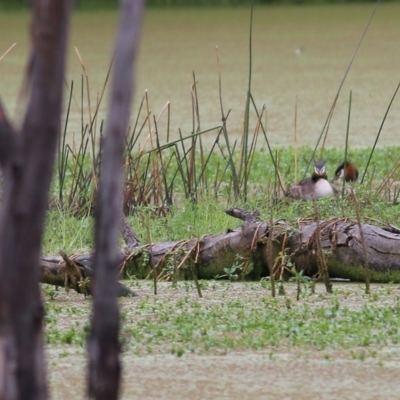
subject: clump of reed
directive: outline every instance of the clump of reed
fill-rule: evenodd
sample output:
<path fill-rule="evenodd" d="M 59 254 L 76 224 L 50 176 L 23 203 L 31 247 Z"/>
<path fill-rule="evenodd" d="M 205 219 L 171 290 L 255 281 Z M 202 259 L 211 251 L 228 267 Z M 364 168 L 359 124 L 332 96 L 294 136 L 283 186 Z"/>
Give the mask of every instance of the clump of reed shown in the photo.
<path fill-rule="evenodd" d="M 227 117 L 221 125 L 205 130 L 200 130 L 196 86 L 194 82 L 192 87 L 193 117 L 193 131 L 185 135 L 179 129 L 179 139 L 169 140 L 169 132 L 159 132 L 158 125 L 159 119 L 165 116 L 169 130 L 170 108 L 169 102 L 159 116 L 151 115 L 148 109 L 148 93 L 143 95 L 135 121 L 127 133 L 124 170 L 125 180 L 123 199 L 124 212 L 131 215 L 137 206 L 153 205 L 161 214 L 165 214 L 177 199 L 184 197 L 195 203 L 203 196 L 223 197 L 229 201 L 245 200 L 252 189 L 248 184 L 256 151 L 260 128 L 264 133 L 264 139 L 268 140 L 261 119 L 265 109 L 257 115 L 256 130 L 252 133 L 247 129 L 243 137 L 245 141 L 240 145 L 237 140 L 230 142 Z M 92 118 L 81 124 L 80 138 L 68 140 L 68 124 L 74 85 L 71 83 L 69 101 L 59 149 L 55 191 L 52 202 L 62 209 L 78 216 L 92 214 L 101 163 L 103 122 L 98 120 L 98 103 Z M 211 133 L 214 137 L 211 147 L 204 146 L 202 136 Z M 138 145 L 144 141 L 145 145 Z M 162 138 L 167 138 L 163 143 Z"/>
<path fill-rule="evenodd" d="M 297 107 L 295 105 L 295 143 L 293 156 L 287 161 L 287 154 L 279 149 L 273 149 L 268 139 L 267 128 L 267 112 L 265 106 L 258 106 L 252 94 L 252 36 L 253 10 L 251 10 L 249 36 L 249 67 L 242 136 L 233 140 L 229 130 L 229 118 L 230 110 L 226 111 L 223 95 L 222 75 L 217 47 L 216 52 L 219 80 L 219 95 L 221 124 L 205 130 L 201 128 L 200 108 L 195 75 L 193 71 L 191 88 L 192 127 L 190 133 L 179 130 L 177 139 L 171 140 L 170 124 L 171 108 L 168 101 L 158 115 L 152 115 L 149 105 L 150 101 L 147 91 L 143 94 L 131 126 L 126 134 L 126 147 L 124 168 L 125 180 L 123 199 L 123 208 L 126 214 L 133 214 L 138 206 L 152 206 L 156 214 L 166 215 L 171 206 L 183 198 L 195 203 L 205 197 L 212 197 L 225 200 L 227 204 L 237 203 L 246 204 L 256 191 L 256 185 L 262 186 L 265 203 L 272 206 L 277 205 L 285 190 L 284 180 L 291 183 L 302 172 L 306 173 L 323 136 L 320 158 L 324 158 L 324 145 L 339 94 L 371 19 L 368 23 L 339 87 L 321 134 L 312 153 L 308 150 L 303 152 L 305 168 L 298 165 L 299 161 L 296 134 Z M 90 82 L 82 59 L 76 49 L 83 71 L 81 86 L 77 97 L 73 82 L 67 86 L 69 97 L 60 141 L 57 172 L 52 199 L 52 204 L 77 216 L 89 215 L 93 212 L 101 162 L 103 125 L 99 112 L 107 86 L 110 68 L 107 73 L 101 92 L 94 103 L 90 97 Z M 371 162 L 384 122 L 399 88 L 399 84 L 390 102 L 368 159 L 357 165 L 362 172 L 361 182 L 370 194 L 375 193 L 384 196 L 388 202 L 396 204 L 399 199 L 400 159 L 391 167 L 388 163 L 376 173 L 376 164 Z M 71 109 L 75 104 L 80 110 L 80 133 L 73 137 L 69 128 Z M 351 98 L 350 94 L 344 161 L 349 157 L 348 140 L 350 132 Z M 212 145 L 205 146 L 203 141 L 204 135 L 213 135 Z M 260 162 L 260 148 L 267 148 L 267 153 Z M 343 162 L 342 155 L 335 163 Z M 382 180 L 376 185 L 376 177 Z M 372 172 L 366 173 L 371 166 Z M 166 127 L 160 132 L 160 126 Z"/>
<path fill-rule="evenodd" d="M 171 141 L 169 132 L 171 112 L 169 101 L 157 116 L 151 114 L 147 90 L 143 95 L 132 125 L 126 134 L 126 146 L 124 170 L 125 180 L 123 199 L 123 208 L 126 214 L 132 214 L 138 206 L 153 206 L 156 212 L 165 215 L 176 200 L 183 197 L 195 203 L 203 196 L 222 197 L 228 201 L 246 201 L 252 188 L 248 185 L 261 131 L 270 153 L 274 171 L 267 180 L 277 197 L 283 187 L 277 167 L 276 157 L 269 144 L 263 119 L 266 111 L 264 106 L 259 110 L 251 93 L 251 50 L 250 53 L 249 83 L 244 116 L 245 121 L 242 138 L 231 142 L 228 125 L 229 111 L 225 113 L 223 103 L 221 74 L 218 55 L 220 102 L 222 124 L 206 130 L 201 129 L 196 77 L 194 71 L 191 86 L 192 116 L 192 131 L 185 133 L 179 130 L 177 139 Z M 60 140 L 57 175 L 55 186 L 57 190 L 52 199 L 52 204 L 77 216 L 89 215 L 93 212 L 101 162 L 103 126 L 99 111 L 108 80 L 108 72 L 100 95 L 94 106 L 90 98 L 90 83 L 84 64 L 77 51 L 84 72 L 81 83 L 80 102 L 76 100 L 73 82 L 67 86 L 69 94 L 65 119 Z M 73 103 L 79 104 L 81 125 L 78 137 L 71 138 L 68 127 Z M 204 146 L 203 139 L 204 134 L 213 135 L 214 139 L 211 146 Z M 159 125 L 166 126 L 166 131 L 160 132 Z M 162 117 L 165 123 L 160 124 Z M 250 118 L 256 119 L 253 124 Z M 88 111 L 84 113 L 85 105 Z"/>

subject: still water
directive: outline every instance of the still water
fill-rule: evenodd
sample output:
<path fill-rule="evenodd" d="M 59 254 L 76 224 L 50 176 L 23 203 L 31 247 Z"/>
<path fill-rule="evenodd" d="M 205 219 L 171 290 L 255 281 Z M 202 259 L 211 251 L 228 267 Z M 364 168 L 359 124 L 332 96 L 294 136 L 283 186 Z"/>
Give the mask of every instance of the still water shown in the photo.
<path fill-rule="evenodd" d="M 267 133 L 272 146 L 293 145 L 294 137 L 295 104 L 297 99 L 297 137 L 299 145 L 314 145 L 321 131 L 344 74 L 373 9 L 373 4 L 359 5 L 295 6 L 255 8 L 253 25 L 252 93 L 259 110 L 265 103 L 267 110 Z M 249 30 L 250 12 L 248 8 L 225 9 L 191 9 L 152 9 L 146 11 L 137 72 L 136 98 L 132 111 L 133 125 L 140 100 L 147 89 L 151 114 L 158 116 L 166 104 L 170 101 L 170 138 L 176 138 L 180 127 L 184 136 L 192 131 L 191 83 L 193 70 L 196 74 L 201 130 L 221 125 L 218 83 L 217 45 L 221 68 L 223 105 L 226 113 L 230 110 L 228 129 L 232 138 L 241 137 L 249 73 Z M 346 132 L 350 88 L 353 94 L 350 124 L 350 146 L 363 147 L 372 145 L 390 100 L 400 79 L 400 4 L 382 4 L 374 17 L 341 92 L 330 127 L 327 146 L 343 146 Z M 74 98 L 68 129 L 69 138 L 79 138 L 81 122 L 81 79 L 83 72 L 75 47 L 79 52 L 88 74 L 91 109 L 92 115 L 102 89 L 110 62 L 118 14 L 111 12 L 75 13 L 72 20 L 66 83 L 74 82 Z M 8 112 L 17 123 L 22 119 L 21 90 L 29 43 L 28 35 L 29 15 L 24 13 L 1 13 L 0 18 L 0 58 L 13 43 L 17 43 L 0 61 L 0 96 Z M 380 145 L 399 145 L 400 121 L 400 98 L 396 98 L 381 135 Z M 167 129 L 167 112 L 158 120 L 158 130 L 165 141 Z M 85 82 L 84 119 L 89 119 L 87 88 Z M 100 118 L 106 118 L 106 98 L 100 105 Z M 204 136 L 210 145 L 215 137 L 215 133 Z M 251 117 L 251 132 L 256 124 L 254 112 Z M 149 127 L 145 127 L 141 143 L 143 146 Z"/>

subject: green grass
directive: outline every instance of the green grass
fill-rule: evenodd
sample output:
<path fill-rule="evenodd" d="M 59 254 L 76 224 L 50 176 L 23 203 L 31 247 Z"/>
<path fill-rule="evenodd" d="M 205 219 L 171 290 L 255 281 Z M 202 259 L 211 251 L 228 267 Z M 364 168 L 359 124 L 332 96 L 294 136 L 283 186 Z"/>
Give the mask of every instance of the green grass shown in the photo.
<path fill-rule="evenodd" d="M 152 242 L 198 238 L 205 234 L 216 234 L 241 225 L 241 221 L 228 217 L 223 211 L 230 206 L 240 206 L 252 211 L 256 209 L 260 211 L 262 219 L 269 220 L 270 207 L 275 178 L 274 169 L 269 155 L 263 151 L 256 151 L 248 183 L 248 195 L 246 200 L 242 199 L 234 200 L 227 185 L 221 185 L 217 192 L 203 186 L 198 187 L 198 200 L 195 204 L 185 197 L 182 182 L 177 178 L 174 190 L 173 206 L 169 207 L 165 214 L 160 214 L 158 205 L 146 205 L 136 207 L 135 214 L 129 217 L 130 223 L 142 242 L 147 244 L 149 229 Z M 378 194 L 374 191 L 387 175 L 397 159 L 400 148 L 377 148 L 363 186 L 355 183 L 354 188 L 361 207 L 361 218 L 364 223 L 382 224 L 395 223 L 400 219 L 400 208 L 386 189 Z M 53 206 L 48 214 L 43 250 L 43 254 L 54 254 L 62 250 L 68 253 L 81 252 L 90 252 L 93 246 L 92 233 L 94 220 L 91 216 L 75 218 L 72 213 Z M 274 207 L 274 218 L 283 218 L 294 224 L 299 218 L 314 217 L 313 203 L 300 201 L 279 201 Z M 344 217 L 356 219 L 354 203 L 346 199 L 325 198 L 318 201 L 318 208 L 321 219 Z M 294 157 L 292 148 L 279 149 L 279 169 L 286 186 L 294 182 Z M 332 177 L 337 165 L 343 160 L 343 151 L 328 148 L 324 153 L 329 176 Z M 358 166 L 361 175 L 369 155 L 370 149 L 350 150 L 349 159 Z M 304 172 L 307 160 L 313 150 L 302 147 L 299 151 L 299 177 Z M 222 160 L 215 154 L 210 160 L 207 175 L 209 183 L 213 181 L 217 163 Z M 55 184 L 53 196 L 57 196 L 57 188 Z M 400 180 L 398 172 L 392 179 Z M 371 187 L 369 182 L 375 169 Z M 228 173 L 225 181 L 229 181 Z"/>
<path fill-rule="evenodd" d="M 58 254 L 60 250 L 61 250 L 68 254 L 71 254 L 79 252 L 92 252 L 93 246 L 93 230 L 94 222 L 92 217 L 88 217 L 76 218 L 58 209 L 53 209 L 47 213 L 47 220 L 42 250 L 43 254 Z"/>
<path fill-rule="evenodd" d="M 186 200 L 179 205 L 174 206 L 166 217 L 155 215 L 153 207 L 146 207 L 138 208 L 137 215 L 128 218 L 134 230 L 144 242 L 146 242 L 147 226 L 150 226 L 151 237 L 153 241 L 169 241 L 200 237 L 205 234 L 222 232 L 227 230 L 232 224 L 232 219 L 224 213 L 224 207 L 216 200 L 212 198 L 208 199 L 207 198 L 196 205 Z"/>

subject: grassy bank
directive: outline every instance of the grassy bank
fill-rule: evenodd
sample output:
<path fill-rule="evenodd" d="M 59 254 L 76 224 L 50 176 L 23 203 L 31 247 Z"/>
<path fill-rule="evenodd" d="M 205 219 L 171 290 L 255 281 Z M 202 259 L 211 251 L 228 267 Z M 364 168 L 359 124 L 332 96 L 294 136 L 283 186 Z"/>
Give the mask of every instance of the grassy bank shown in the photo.
<path fill-rule="evenodd" d="M 153 195 L 138 196 L 125 201 L 131 205 L 129 219 L 135 231 L 144 243 L 148 241 L 149 230 L 153 241 L 162 241 L 186 239 L 225 231 L 240 224 L 223 212 L 227 207 L 240 206 L 252 210 L 259 210 L 263 219 L 268 220 L 272 206 L 275 218 L 283 218 L 293 223 L 299 218 L 305 218 L 314 214 L 313 204 L 309 202 L 295 201 L 286 202 L 277 180 L 275 170 L 270 155 L 265 151 L 255 151 L 245 193 L 242 185 L 239 196 L 235 197 L 232 181 L 232 173 L 227 172 L 218 179 L 216 171 L 229 169 L 229 162 L 220 155 L 213 154 L 205 169 L 204 180 L 200 180 L 195 192 L 190 192 L 187 187 L 188 183 L 179 175 L 179 165 L 173 163 L 159 179 L 149 180 L 152 175 L 151 169 L 138 180 L 137 187 L 151 187 Z M 85 183 L 75 184 L 72 173 L 75 169 L 71 167 L 63 182 L 63 204 L 60 200 L 60 182 L 57 176 L 53 186 L 52 196 L 53 200 L 49 214 L 43 252 L 47 254 L 57 253 L 61 248 L 68 253 L 88 251 L 92 248 L 93 206 L 93 188 L 88 190 L 84 202 L 77 194 L 76 201 L 66 202 Z M 354 187 L 358 200 L 361 205 L 361 220 L 366 223 L 385 225 L 400 220 L 398 155 L 400 148 L 380 148 L 376 150 L 363 184 L 356 183 Z M 327 198 L 317 202 L 321 219 L 340 217 L 356 218 L 355 203 L 345 198 Z M 282 148 L 277 151 L 279 172 L 284 188 L 295 182 L 295 167 L 294 152 L 292 148 Z M 343 150 L 327 149 L 324 153 L 329 177 L 333 177 L 335 169 L 343 160 Z M 349 151 L 349 158 L 359 169 L 362 178 L 371 150 L 366 148 Z M 298 153 L 299 164 L 297 174 L 298 181 L 305 172 L 307 162 L 313 150 L 309 148 L 301 148 Z M 171 187 L 169 194 L 169 205 L 163 203 L 161 194 L 157 198 L 155 194 L 164 191 L 166 187 Z M 91 173 L 91 162 L 82 163 L 87 167 L 87 174 Z M 199 161 L 197 175 L 203 170 Z M 157 190 L 155 183 L 160 184 Z"/>

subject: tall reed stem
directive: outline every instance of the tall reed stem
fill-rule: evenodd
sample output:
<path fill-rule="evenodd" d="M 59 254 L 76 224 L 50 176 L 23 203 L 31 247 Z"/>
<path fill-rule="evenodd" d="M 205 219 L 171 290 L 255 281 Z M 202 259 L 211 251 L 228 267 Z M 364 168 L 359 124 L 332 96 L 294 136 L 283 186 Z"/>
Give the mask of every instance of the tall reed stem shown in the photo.
<path fill-rule="evenodd" d="M 348 142 L 350 127 L 351 108 L 352 104 L 352 90 L 350 90 L 349 101 L 348 115 L 346 133 L 345 145 L 344 164 L 344 169 L 346 170 L 347 161 L 348 155 Z M 345 190 L 345 182 L 346 182 L 345 178 L 343 178 L 342 187 L 342 197 L 344 196 Z"/>
<path fill-rule="evenodd" d="M 366 285 L 365 292 L 366 294 L 370 294 L 370 276 L 371 274 L 369 265 L 368 254 L 363 231 L 361 221 L 361 215 L 360 210 L 359 203 L 352 189 L 352 196 L 354 199 L 356 213 L 357 219 L 357 223 L 359 228 L 360 236 L 363 248 L 364 262 L 366 273 L 365 281 Z"/>
<path fill-rule="evenodd" d="M 248 172 L 247 174 L 248 162 L 248 152 L 249 130 L 250 101 L 251 95 L 252 68 L 252 39 L 253 17 L 253 5 L 252 3 L 250 17 L 249 40 L 249 66 L 248 85 L 246 101 L 245 110 L 244 123 L 244 127 L 242 141 L 241 161 L 240 162 L 239 176 L 242 178 L 243 176 L 243 188 L 242 195 L 244 195 L 244 202 L 247 198 L 247 181 Z"/>
<path fill-rule="evenodd" d="M 267 239 L 267 260 L 270 272 L 271 294 L 272 298 L 276 297 L 276 292 L 275 277 L 274 275 L 275 271 L 275 267 L 274 269 L 275 264 L 273 254 L 273 202 L 274 200 L 272 199 L 270 207 L 269 230 L 268 238 Z"/>
<path fill-rule="evenodd" d="M 374 152 L 381 133 L 383 127 L 390 109 L 395 98 L 400 87 L 400 81 L 392 97 L 384 116 L 377 135 L 372 149 L 369 157 L 360 183 L 362 184 L 364 180 L 366 174 L 371 160 Z"/>

